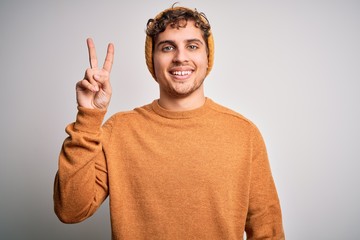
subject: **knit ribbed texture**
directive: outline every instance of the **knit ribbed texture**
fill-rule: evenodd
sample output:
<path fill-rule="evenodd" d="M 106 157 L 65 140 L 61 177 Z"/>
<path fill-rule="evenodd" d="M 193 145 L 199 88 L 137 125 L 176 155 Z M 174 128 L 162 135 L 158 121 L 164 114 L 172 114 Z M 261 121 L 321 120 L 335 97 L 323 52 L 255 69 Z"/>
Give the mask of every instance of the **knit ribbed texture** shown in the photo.
<path fill-rule="evenodd" d="M 256 126 L 244 117 L 207 99 L 203 106 L 195 110 L 180 112 L 169 111 L 159 106 L 157 101 L 132 111 L 115 114 L 101 127 L 100 123 L 104 116 L 104 112 L 79 108 L 77 121 L 66 128 L 69 137 L 65 140 L 59 159 L 59 169 L 55 182 L 54 197 L 55 211 L 62 221 L 71 223 L 81 221 L 92 215 L 108 195 L 109 198 L 113 239 L 213 239 L 241 239 L 246 228 L 248 239 L 284 239 L 280 207 L 263 140 Z"/>

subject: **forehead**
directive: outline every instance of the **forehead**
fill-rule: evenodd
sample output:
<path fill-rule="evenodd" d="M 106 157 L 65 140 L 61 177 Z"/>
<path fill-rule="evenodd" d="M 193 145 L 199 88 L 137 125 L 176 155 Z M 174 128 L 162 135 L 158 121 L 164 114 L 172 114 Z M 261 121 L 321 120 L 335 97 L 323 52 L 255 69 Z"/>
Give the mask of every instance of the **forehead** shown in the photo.
<path fill-rule="evenodd" d="M 191 39 L 198 39 L 202 41 L 203 42 L 205 42 L 202 33 L 201 29 L 195 26 L 195 22 L 191 20 L 188 20 L 186 26 L 178 27 L 173 27 L 169 24 L 166 28 L 165 31 L 160 33 L 157 37 L 155 41 L 157 44 L 157 42 L 166 41 L 171 41 L 178 42 L 185 41 Z"/>

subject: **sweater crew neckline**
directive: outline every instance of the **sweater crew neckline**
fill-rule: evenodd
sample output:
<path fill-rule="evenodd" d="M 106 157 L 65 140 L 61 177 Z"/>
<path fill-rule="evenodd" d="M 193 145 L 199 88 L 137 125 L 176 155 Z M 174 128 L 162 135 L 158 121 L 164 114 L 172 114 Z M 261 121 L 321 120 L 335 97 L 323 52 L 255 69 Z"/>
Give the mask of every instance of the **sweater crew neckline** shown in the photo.
<path fill-rule="evenodd" d="M 178 111 L 171 111 L 164 108 L 159 105 L 158 100 L 154 100 L 151 105 L 154 112 L 159 115 L 166 118 L 175 119 L 185 119 L 192 118 L 204 115 L 208 110 L 211 104 L 211 99 L 207 98 L 205 98 L 205 100 L 204 104 L 200 107 L 192 110 Z"/>

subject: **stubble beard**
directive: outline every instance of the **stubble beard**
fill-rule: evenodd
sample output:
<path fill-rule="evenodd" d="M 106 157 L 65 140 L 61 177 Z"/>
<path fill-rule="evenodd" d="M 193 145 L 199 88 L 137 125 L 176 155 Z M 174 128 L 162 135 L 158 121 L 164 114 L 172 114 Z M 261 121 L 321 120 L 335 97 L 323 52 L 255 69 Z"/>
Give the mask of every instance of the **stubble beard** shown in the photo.
<path fill-rule="evenodd" d="M 177 83 L 172 86 L 168 86 L 166 90 L 167 94 L 172 97 L 177 98 L 183 98 L 189 96 L 198 90 L 202 86 L 205 79 L 203 79 L 199 82 L 196 81 L 192 83 L 182 82 Z"/>

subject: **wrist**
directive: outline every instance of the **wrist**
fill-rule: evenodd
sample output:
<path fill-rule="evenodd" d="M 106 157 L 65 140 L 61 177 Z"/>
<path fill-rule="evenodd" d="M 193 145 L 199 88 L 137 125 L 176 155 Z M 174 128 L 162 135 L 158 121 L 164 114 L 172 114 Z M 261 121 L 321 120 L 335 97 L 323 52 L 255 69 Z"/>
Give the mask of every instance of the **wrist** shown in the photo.
<path fill-rule="evenodd" d="M 80 106 L 78 106 L 78 112 L 77 114 L 74 128 L 77 130 L 81 131 L 90 132 L 98 132 L 100 129 L 102 125 L 105 115 L 107 111 L 106 109 L 93 109 L 87 108 Z"/>

